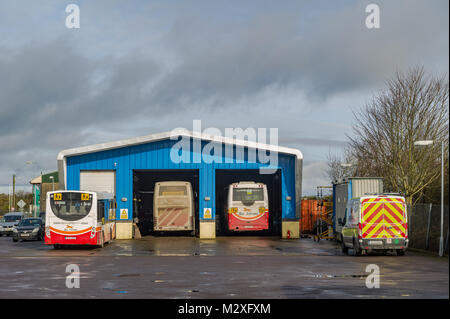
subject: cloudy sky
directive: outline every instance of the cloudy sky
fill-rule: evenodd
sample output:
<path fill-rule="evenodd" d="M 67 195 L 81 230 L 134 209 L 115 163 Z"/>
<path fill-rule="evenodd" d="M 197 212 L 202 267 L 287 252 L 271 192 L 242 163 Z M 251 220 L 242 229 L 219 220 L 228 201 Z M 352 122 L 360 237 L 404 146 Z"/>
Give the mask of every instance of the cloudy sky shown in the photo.
<path fill-rule="evenodd" d="M 0 5 L 0 192 L 6 192 L 13 173 L 17 173 L 19 186 L 29 191 L 28 181 L 42 171 L 56 170 L 56 156 L 62 149 L 167 131 L 181 126 L 192 130 L 192 120 L 200 118 L 204 127 L 278 128 L 280 145 L 301 149 L 304 156 L 304 194 L 315 194 L 315 186 L 330 184 L 325 174 L 327 153 L 340 153 L 345 145 L 346 134 L 351 134 L 352 111 L 362 107 L 396 71 L 422 64 L 428 72 L 441 74 L 448 71 L 449 41 L 448 0 L 414 1 L 354 1 L 350 0 L 332 1 L 202 1 L 198 0 L 124 1 L 1 0 Z M 81 11 L 81 26 L 78 30 L 65 28 L 66 6 L 70 3 L 78 4 Z M 380 29 L 369 29 L 365 27 L 366 5 L 376 3 L 380 8 Z"/>

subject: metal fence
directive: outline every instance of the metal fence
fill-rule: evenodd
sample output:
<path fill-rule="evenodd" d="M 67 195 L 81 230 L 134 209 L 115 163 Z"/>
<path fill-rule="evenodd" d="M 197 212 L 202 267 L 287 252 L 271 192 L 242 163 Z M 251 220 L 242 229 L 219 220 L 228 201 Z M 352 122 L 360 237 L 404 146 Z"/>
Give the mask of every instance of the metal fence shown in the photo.
<path fill-rule="evenodd" d="M 417 204 L 413 206 L 408 206 L 409 234 L 409 247 L 425 250 L 438 253 L 439 251 L 440 238 L 441 220 L 441 206 L 437 204 Z M 449 207 L 444 205 L 444 253 L 448 255 L 449 249 L 448 245 L 449 223 Z"/>

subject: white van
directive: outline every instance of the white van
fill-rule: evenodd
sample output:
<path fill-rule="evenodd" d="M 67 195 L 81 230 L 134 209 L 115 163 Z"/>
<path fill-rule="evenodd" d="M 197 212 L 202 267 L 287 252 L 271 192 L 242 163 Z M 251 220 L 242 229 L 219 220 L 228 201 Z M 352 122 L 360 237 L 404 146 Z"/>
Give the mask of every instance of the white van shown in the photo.
<path fill-rule="evenodd" d="M 400 196 L 384 195 L 374 195 L 355 198 L 348 201 L 344 221 L 340 217 L 338 221 L 343 228 L 341 242 L 342 252 L 347 253 L 349 248 L 353 249 L 354 255 L 360 255 L 364 252 L 379 251 L 396 251 L 398 255 L 404 255 L 408 245 L 408 231 L 407 208 L 405 198 Z"/>

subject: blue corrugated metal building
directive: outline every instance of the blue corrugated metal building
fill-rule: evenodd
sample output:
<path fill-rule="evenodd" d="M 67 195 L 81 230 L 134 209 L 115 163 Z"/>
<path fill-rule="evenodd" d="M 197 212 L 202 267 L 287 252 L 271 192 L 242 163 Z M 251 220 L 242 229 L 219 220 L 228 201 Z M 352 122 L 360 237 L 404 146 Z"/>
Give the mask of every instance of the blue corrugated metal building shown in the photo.
<path fill-rule="evenodd" d="M 115 193 L 117 201 L 116 219 L 117 223 L 117 238 L 132 238 L 133 218 L 137 216 L 134 210 L 134 177 L 136 172 L 148 172 L 155 174 L 166 172 L 184 172 L 196 172 L 198 181 L 198 206 L 199 236 L 203 238 L 215 238 L 216 202 L 216 195 L 219 171 L 228 178 L 243 172 L 250 173 L 254 171 L 260 173 L 265 169 L 276 169 L 280 187 L 277 195 L 281 210 L 280 230 L 283 237 L 295 238 L 299 236 L 298 222 L 300 214 L 302 163 L 302 154 L 298 150 L 215 136 L 206 136 L 200 133 L 184 131 L 155 134 L 131 139 L 64 150 L 58 154 L 58 165 L 60 185 L 65 190 L 84 190 L 111 191 Z M 259 159 L 253 160 L 249 154 L 249 149 L 267 152 L 274 152 L 278 153 L 276 163 L 262 163 Z M 181 139 L 189 141 L 188 151 L 181 154 L 182 161 L 174 162 L 172 153 Z M 218 147 L 214 153 L 200 153 L 210 143 Z M 237 148 L 244 150 L 244 157 L 236 158 Z M 226 153 L 225 146 L 232 146 L 233 154 Z M 195 148 L 194 142 L 201 144 L 201 150 Z M 204 212 L 208 209 L 212 212 L 205 217 Z M 98 189 L 86 186 L 95 184 Z"/>

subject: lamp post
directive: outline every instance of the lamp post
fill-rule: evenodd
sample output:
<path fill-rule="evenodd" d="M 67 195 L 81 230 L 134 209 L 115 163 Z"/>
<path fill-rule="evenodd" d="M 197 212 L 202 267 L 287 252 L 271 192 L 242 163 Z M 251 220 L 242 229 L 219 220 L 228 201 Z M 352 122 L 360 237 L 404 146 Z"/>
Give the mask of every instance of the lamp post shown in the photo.
<path fill-rule="evenodd" d="M 440 237 L 439 256 L 443 257 L 444 244 L 443 235 L 443 231 L 444 209 L 444 141 L 441 141 L 441 222 Z M 414 145 L 419 146 L 424 146 L 431 145 L 435 142 L 432 140 L 422 140 L 414 142 Z"/>

